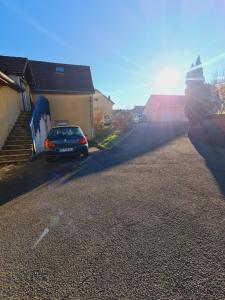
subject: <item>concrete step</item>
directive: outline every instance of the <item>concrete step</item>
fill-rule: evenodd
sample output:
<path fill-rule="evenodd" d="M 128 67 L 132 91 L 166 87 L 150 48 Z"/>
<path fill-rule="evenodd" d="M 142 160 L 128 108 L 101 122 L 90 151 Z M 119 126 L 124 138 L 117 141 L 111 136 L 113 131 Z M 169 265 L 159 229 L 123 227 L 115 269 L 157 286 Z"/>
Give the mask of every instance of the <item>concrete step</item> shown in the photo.
<path fill-rule="evenodd" d="M 29 131 L 30 129 L 30 127 L 26 125 L 24 126 L 20 126 L 14 127 L 11 131 L 11 132 L 15 130 L 18 131 Z"/>
<path fill-rule="evenodd" d="M 11 134 L 13 135 L 10 134 L 8 137 L 7 141 L 16 140 L 26 140 L 31 141 L 31 139 L 30 135 L 15 135 Z"/>
<path fill-rule="evenodd" d="M 32 143 L 31 139 L 27 140 L 23 140 L 14 139 L 10 140 L 7 140 L 5 144 L 6 145 L 16 145 L 14 146 L 21 145 L 32 145 Z"/>
<path fill-rule="evenodd" d="M 3 166 L 13 164 L 24 164 L 28 162 L 30 160 L 24 159 L 12 159 L 14 160 L 10 159 L 12 160 L 4 160 L 0 161 L 0 165 Z"/>
<path fill-rule="evenodd" d="M 24 144 L 26 145 L 22 144 L 5 144 L 2 148 L 2 150 L 9 150 L 16 149 L 14 150 L 25 149 L 31 149 L 32 151 L 32 145 L 30 142 L 28 145 Z"/>
<path fill-rule="evenodd" d="M 26 160 L 28 161 L 30 157 L 30 154 L 9 154 L 7 155 L 0 155 L 0 161 L 14 161 L 19 160 L 23 159 L 21 160 Z"/>
<path fill-rule="evenodd" d="M 13 155 L 26 154 L 30 155 L 32 154 L 32 150 L 31 148 L 27 148 L 17 149 L 11 148 L 13 149 L 6 149 L 0 150 L 0 156 L 2 155 L 4 155 L 2 156 L 11 154 Z"/>
<path fill-rule="evenodd" d="M 11 137 L 12 136 L 26 136 L 31 137 L 30 132 L 29 131 L 25 131 L 24 129 L 24 131 L 20 130 L 21 131 L 12 131 L 9 136 Z"/>
<path fill-rule="evenodd" d="M 11 135 L 9 136 L 8 137 L 6 142 L 13 140 L 18 141 L 24 140 L 27 141 L 31 141 L 32 140 L 30 136 L 18 136 L 12 137 Z"/>
<path fill-rule="evenodd" d="M 22 126 L 29 126 L 29 122 L 27 121 L 24 122 L 20 121 L 21 122 L 16 122 L 14 126 L 14 128 Z"/>

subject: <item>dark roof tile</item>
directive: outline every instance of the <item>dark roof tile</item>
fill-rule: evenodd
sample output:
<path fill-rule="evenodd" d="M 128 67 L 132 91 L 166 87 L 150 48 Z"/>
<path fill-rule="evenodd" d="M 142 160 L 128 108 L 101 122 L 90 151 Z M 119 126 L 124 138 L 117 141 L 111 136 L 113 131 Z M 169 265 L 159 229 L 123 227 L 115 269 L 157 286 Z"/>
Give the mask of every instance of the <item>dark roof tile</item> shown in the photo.
<path fill-rule="evenodd" d="M 37 61 L 29 60 L 31 67 L 35 80 L 36 85 L 33 88 L 34 91 L 52 91 L 62 92 L 89 93 L 93 93 L 94 91 L 90 68 L 89 66 L 73 65 L 68 64 L 45 62 L 41 61 Z"/>
<path fill-rule="evenodd" d="M 26 65 L 28 61 L 28 59 L 23 57 L 18 57 L 4 56 L 0 55 L 0 70 L 6 74 L 8 75 L 19 74 L 23 74 L 25 70 Z"/>

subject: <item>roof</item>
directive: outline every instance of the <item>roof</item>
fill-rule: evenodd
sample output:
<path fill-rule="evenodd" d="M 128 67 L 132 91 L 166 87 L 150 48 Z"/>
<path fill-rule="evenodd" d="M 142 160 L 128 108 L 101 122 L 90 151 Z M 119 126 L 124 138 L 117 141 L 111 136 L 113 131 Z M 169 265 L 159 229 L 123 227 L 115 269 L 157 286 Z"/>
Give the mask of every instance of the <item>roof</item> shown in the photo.
<path fill-rule="evenodd" d="M 8 86 L 15 90 L 20 92 L 24 90 L 13 80 L 5 74 L 4 73 L 0 71 L 0 86 Z"/>
<path fill-rule="evenodd" d="M 6 74 L 11 74 L 9 75 L 18 74 L 23 74 L 25 71 L 28 60 L 28 59 L 23 57 L 19 57 L 3 56 L 1 54 L 0 59 L 0 70 Z"/>
<path fill-rule="evenodd" d="M 133 113 L 139 114 L 142 114 L 144 110 L 145 106 L 134 106 L 133 111 L 132 109 Z"/>
<path fill-rule="evenodd" d="M 35 85 L 32 89 L 33 91 L 42 92 L 46 92 L 77 93 L 94 93 L 94 89 L 91 75 L 91 71 L 89 66 L 74 65 L 48 62 L 29 60 L 34 77 L 35 81 Z M 55 71 L 57 66 L 61 71 Z"/>
<path fill-rule="evenodd" d="M 154 102 L 155 103 L 159 104 L 161 106 L 166 107 L 183 106 L 185 103 L 185 96 L 183 95 L 151 95 L 146 105 L 146 106 Z"/>
<path fill-rule="evenodd" d="M 95 93 L 99 93 L 100 94 L 104 97 L 107 98 L 105 99 L 112 103 L 113 106 L 115 104 L 111 99 L 109 95 L 108 97 L 103 94 L 103 93 L 96 89 L 95 88 Z"/>

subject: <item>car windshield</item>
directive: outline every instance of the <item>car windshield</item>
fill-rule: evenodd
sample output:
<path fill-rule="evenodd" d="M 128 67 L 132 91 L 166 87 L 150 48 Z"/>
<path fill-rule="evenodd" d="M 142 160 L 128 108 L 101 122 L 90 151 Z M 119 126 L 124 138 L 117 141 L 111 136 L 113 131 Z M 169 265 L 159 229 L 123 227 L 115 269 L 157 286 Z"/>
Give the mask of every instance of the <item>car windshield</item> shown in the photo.
<path fill-rule="evenodd" d="M 81 136 L 83 134 L 80 128 L 78 127 L 58 127 L 60 128 L 55 128 L 51 129 L 50 133 L 49 133 L 48 137 L 52 139 L 63 138 L 73 138 Z"/>

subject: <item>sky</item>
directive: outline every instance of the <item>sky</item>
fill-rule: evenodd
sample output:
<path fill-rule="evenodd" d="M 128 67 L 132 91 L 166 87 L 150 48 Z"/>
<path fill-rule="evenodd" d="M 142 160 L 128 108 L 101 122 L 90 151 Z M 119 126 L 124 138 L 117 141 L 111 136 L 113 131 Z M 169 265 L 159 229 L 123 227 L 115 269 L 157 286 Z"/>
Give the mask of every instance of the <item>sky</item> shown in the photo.
<path fill-rule="evenodd" d="M 207 81 L 211 81 L 217 69 L 221 71 L 225 66 L 225 0 L 88 0 L 12 0 L 0 0 L 0 9 L 1 13 L 0 24 L 0 55 L 22 56 L 30 59 L 84 65 L 90 65 L 94 86 L 106 95 L 110 95 L 115 104 L 115 108 L 131 108 L 135 105 L 144 105 L 151 94 L 183 94 L 185 73 L 200 54 Z"/>

